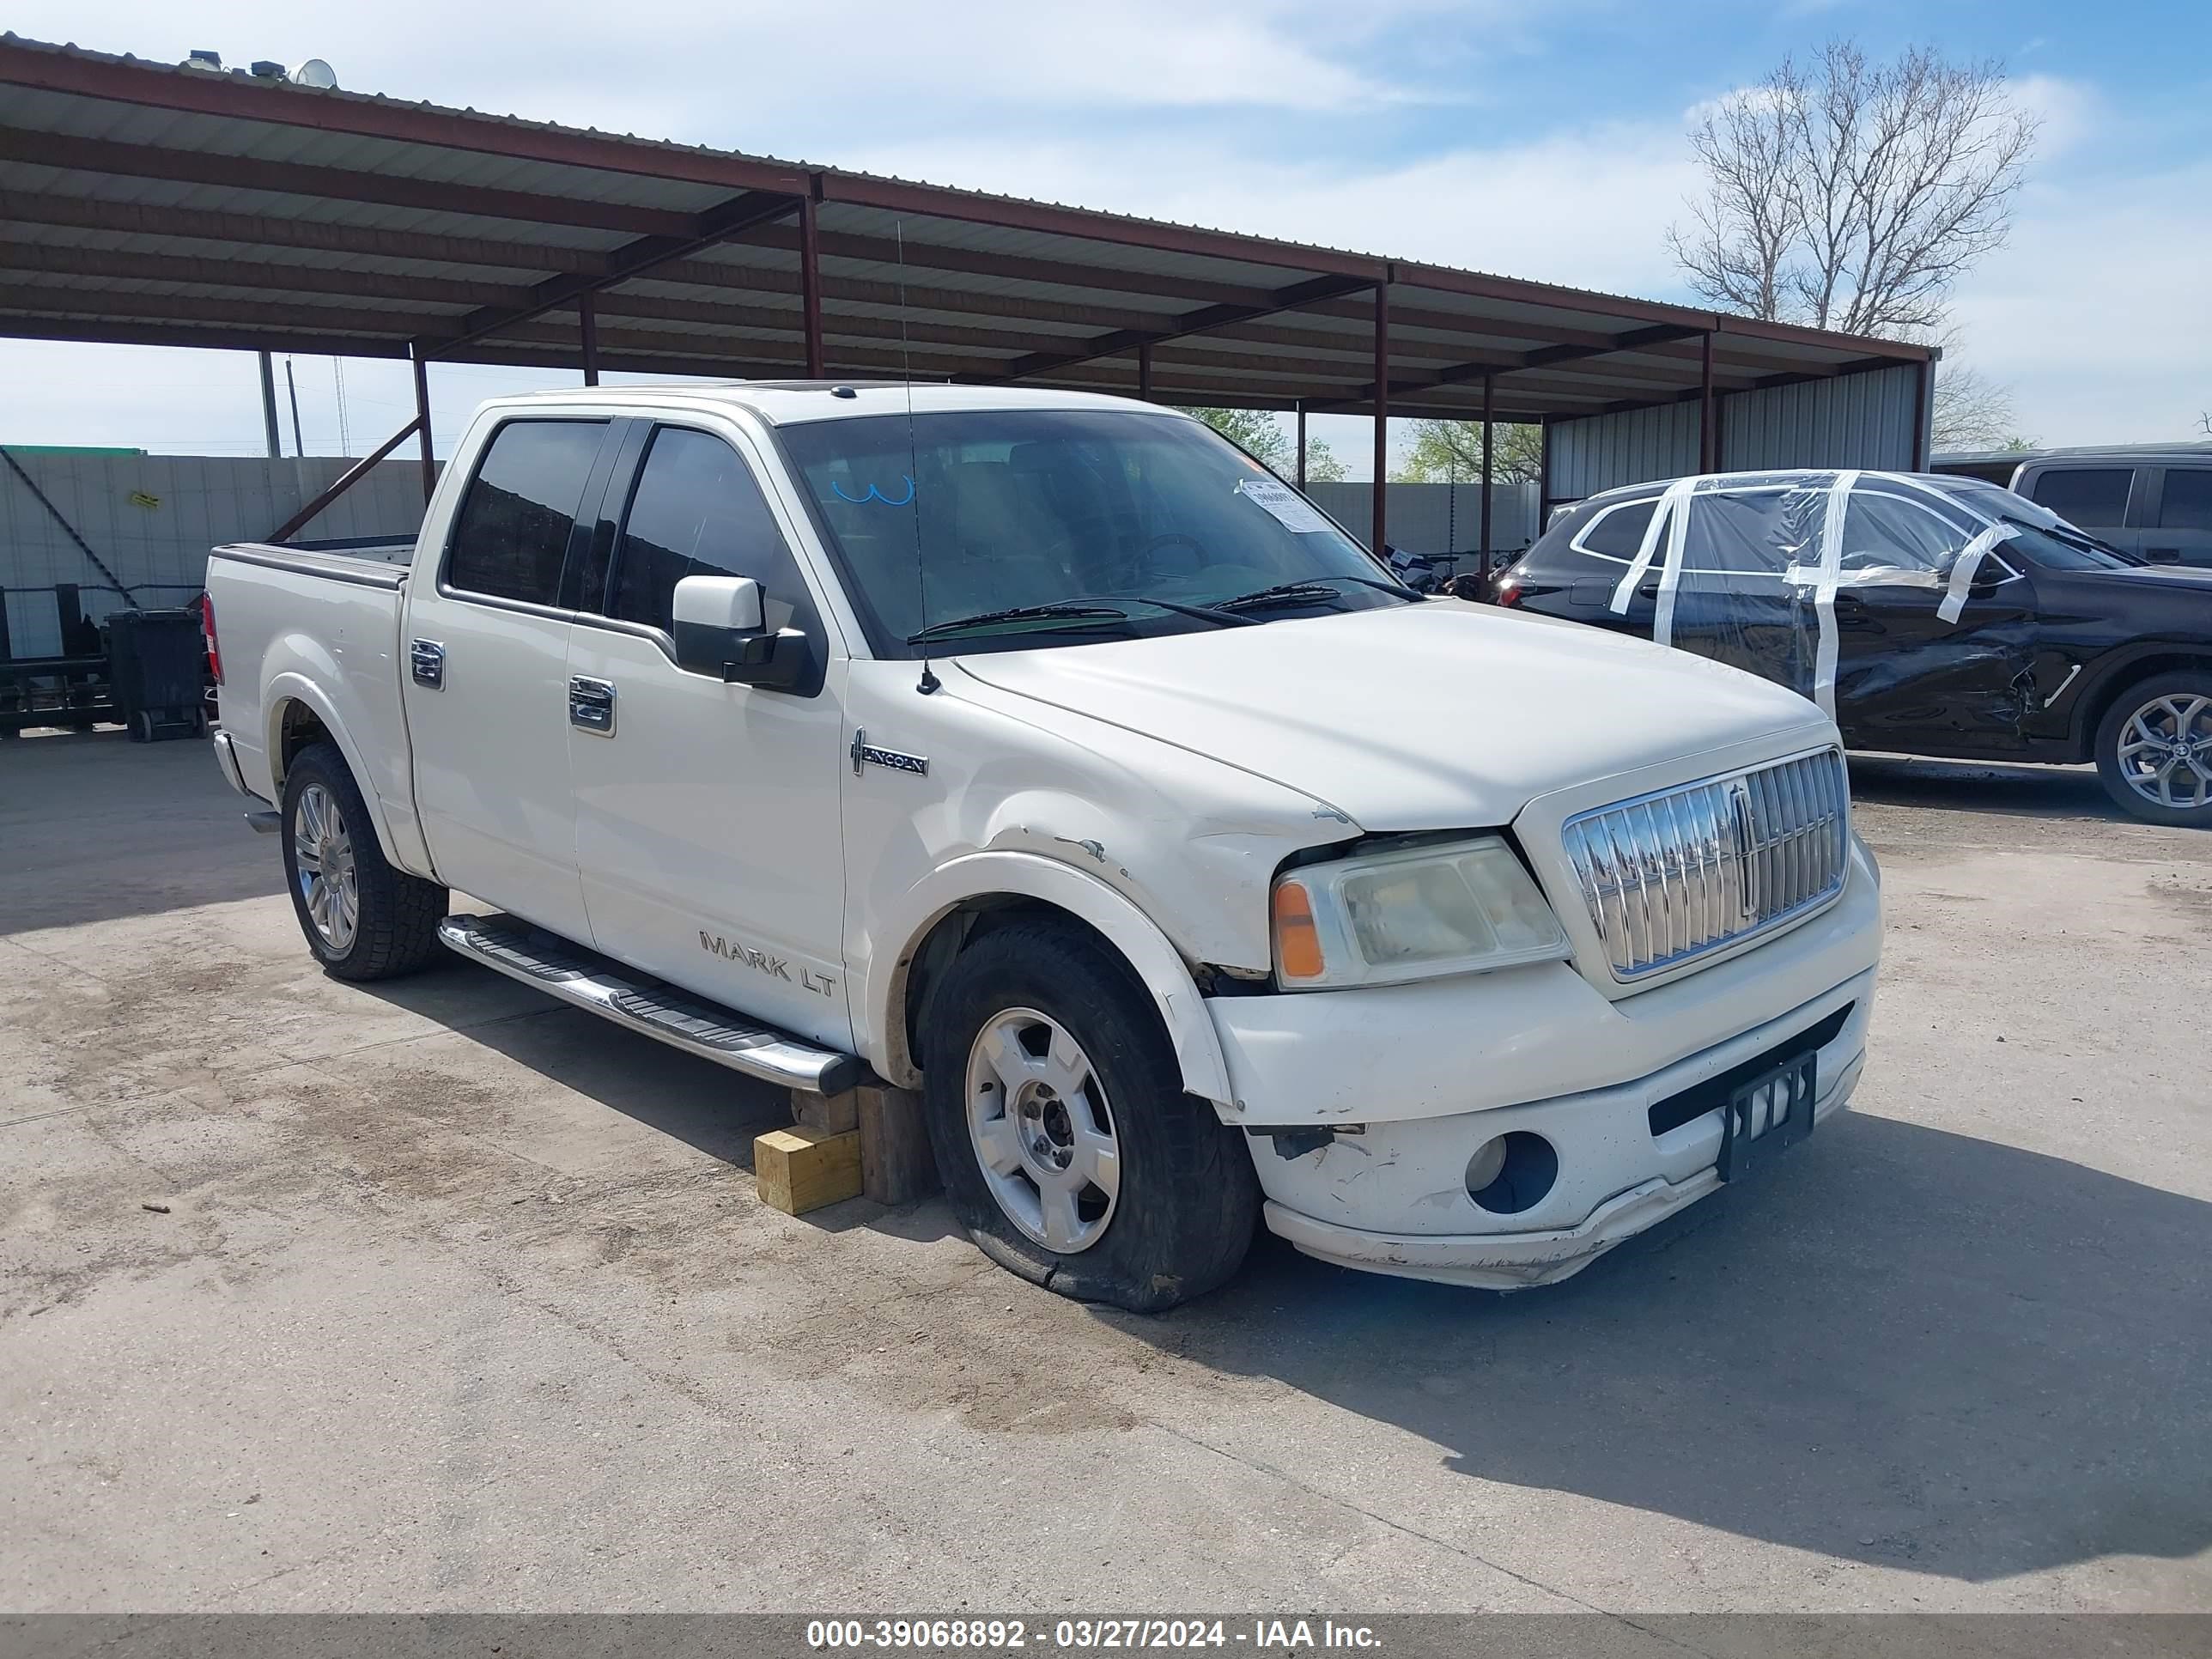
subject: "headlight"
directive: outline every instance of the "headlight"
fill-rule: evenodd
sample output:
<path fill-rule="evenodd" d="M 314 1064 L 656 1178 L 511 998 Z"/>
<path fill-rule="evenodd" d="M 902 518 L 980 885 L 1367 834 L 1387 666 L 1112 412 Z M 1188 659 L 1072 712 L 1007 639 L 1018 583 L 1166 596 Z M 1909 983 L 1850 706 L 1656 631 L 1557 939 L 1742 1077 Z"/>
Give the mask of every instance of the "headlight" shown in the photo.
<path fill-rule="evenodd" d="M 1568 955 L 1566 937 L 1535 884 L 1510 848 L 1494 836 L 1468 842 L 1415 848 L 1300 867 L 1278 878 L 1273 891 L 1273 927 L 1277 981 L 1285 988 L 1320 988 L 1382 984 L 1490 969 Z"/>

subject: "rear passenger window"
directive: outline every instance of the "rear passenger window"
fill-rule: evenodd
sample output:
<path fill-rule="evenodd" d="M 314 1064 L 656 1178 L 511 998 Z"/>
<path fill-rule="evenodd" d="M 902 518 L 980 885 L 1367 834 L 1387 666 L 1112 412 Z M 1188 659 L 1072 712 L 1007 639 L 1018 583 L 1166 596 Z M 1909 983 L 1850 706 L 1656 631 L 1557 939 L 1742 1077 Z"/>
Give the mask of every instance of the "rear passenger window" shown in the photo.
<path fill-rule="evenodd" d="M 2116 527 L 2124 526 L 2128 497 L 2132 478 L 2132 469 L 2124 468 L 2057 468 L 2043 471 L 2032 481 L 2030 497 L 2073 524 L 2085 527 Z"/>
<path fill-rule="evenodd" d="M 2169 467 L 2166 470 L 2159 525 L 2160 528 L 2212 532 L 2212 469 Z"/>
<path fill-rule="evenodd" d="M 605 431 L 605 422 L 516 421 L 501 425 L 488 447 L 462 504 L 451 542 L 446 576 L 448 586 L 471 592 L 550 605 L 557 605 L 562 563 L 583 491 Z"/>
<path fill-rule="evenodd" d="M 1655 499 L 1624 504 L 1602 512 L 1574 538 L 1572 545 L 1583 551 L 1607 557 L 1630 561 L 1638 554 L 1656 504 Z"/>
<path fill-rule="evenodd" d="M 750 469 L 727 442 L 705 433 L 665 426 L 655 431 L 639 476 L 618 542 L 613 613 L 617 618 L 671 630 L 674 586 L 684 576 L 723 574 L 750 577 L 761 583 L 767 628 L 796 627 L 817 635 L 816 611 L 800 572 Z"/>

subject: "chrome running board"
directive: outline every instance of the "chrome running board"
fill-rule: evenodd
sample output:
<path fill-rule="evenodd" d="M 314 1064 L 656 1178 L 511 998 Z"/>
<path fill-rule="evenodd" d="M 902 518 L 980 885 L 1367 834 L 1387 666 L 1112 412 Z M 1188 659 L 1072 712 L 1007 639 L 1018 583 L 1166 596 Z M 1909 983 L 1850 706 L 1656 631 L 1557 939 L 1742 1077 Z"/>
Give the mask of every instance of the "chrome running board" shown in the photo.
<path fill-rule="evenodd" d="M 449 916 L 437 926 L 441 943 L 462 956 L 647 1036 L 738 1072 L 791 1089 L 834 1096 L 855 1087 L 869 1074 L 859 1057 L 823 1048 L 677 988 L 510 915 Z"/>

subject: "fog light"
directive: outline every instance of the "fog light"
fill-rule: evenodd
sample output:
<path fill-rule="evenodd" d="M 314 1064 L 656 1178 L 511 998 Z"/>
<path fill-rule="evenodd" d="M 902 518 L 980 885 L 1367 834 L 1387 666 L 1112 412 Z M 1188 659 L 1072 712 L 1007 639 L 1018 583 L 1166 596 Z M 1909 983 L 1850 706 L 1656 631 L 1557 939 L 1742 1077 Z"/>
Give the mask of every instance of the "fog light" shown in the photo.
<path fill-rule="evenodd" d="M 1494 1137 L 1480 1145 L 1467 1165 L 1466 1187 L 1470 1195 L 1480 1194 L 1493 1184 L 1502 1171 L 1506 1159 L 1506 1144 L 1504 1137 Z"/>
<path fill-rule="evenodd" d="M 1556 1183 L 1559 1164 L 1557 1152 L 1545 1138 L 1531 1133 L 1516 1131 L 1486 1142 L 1469 1162 L 1467 1182 L 1471 1199 L 1481 1208 L 1496 1214 L 1516 1214 L 1533 1208 L 1547 1197 Z M 1477 1178 L 1486 1172 L 1491 1178 L 1478 1186 Z"/>

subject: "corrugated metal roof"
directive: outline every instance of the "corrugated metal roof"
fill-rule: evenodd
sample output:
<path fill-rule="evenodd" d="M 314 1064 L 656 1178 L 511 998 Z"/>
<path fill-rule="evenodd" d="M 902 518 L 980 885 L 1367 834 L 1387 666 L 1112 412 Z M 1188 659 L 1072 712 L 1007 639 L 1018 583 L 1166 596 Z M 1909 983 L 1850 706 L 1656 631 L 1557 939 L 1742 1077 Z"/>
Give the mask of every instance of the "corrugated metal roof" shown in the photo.
<path fill-rule="evenodd" d="M 1364 410 L 1372 407 L 1374 285 L 1389 283 L 1389 401 L 1393 413 L 1476 415 L 1489 374 L 1501 419 L 1586 414 L 1697 396 L 1705 342 L 1722 392 L 1927 356 L 1923 349 L 1756 323 L 1670 305 L 768 158 L 88 52 L 0 35 L 0 334 L 382 355 L 575 367 L 588 291 L 603 368 L 714 374 L 799 374 L 805 361 L 799 216 L 806 204 L 816 221 L 825 373 L 1021 380 L 1036 386 L 1134 391 L 1138 345 L 1150 348 L 1152 395 L 1164 401 Z"/>

